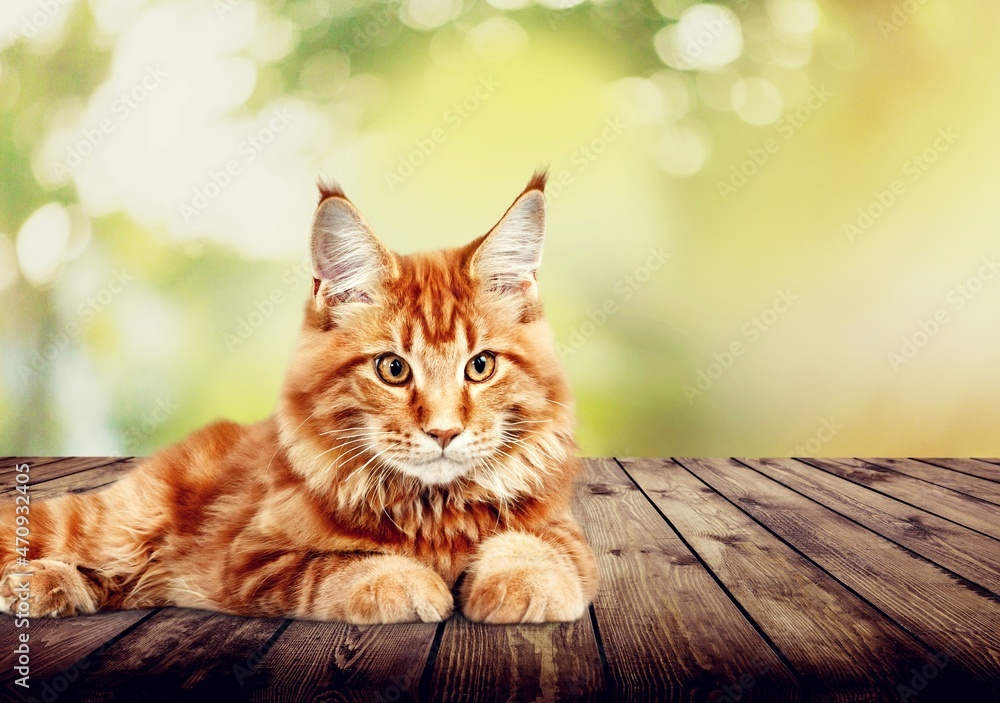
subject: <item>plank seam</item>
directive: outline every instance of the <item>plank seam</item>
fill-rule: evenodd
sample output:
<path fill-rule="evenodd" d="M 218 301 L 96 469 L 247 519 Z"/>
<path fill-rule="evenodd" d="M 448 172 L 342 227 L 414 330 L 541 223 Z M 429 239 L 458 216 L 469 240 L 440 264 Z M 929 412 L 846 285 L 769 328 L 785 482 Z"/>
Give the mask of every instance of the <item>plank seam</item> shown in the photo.
<path fill-rule="evenodd" d="M 258 657 L 255 664 L 250 670 L 249 678 L 238 685 L 242 686 L 250 684 L 259 673 L 259 666 L 266 656 L 289 627 L 294 620 L 285 618 L 275 631 L 269 638 L 255 653 Z M 234 664 L 232 671 L 236 669 Z"/>
<path fill-rule="evenodd" d="M 904 633 L 920 646 L 928 655 L 932 655 L 938 651 L 901 623 L 866 598 L 852 587 L 774 531 L 709 484 L 694 472 L 681 464 L 683 468 L 733 506 L 790 549 L 798 554 L 879 614 L 889 623 Z M 830 510 L 836 514 L 841 514 L 777 480 L 772 478 L 734 457 L 733 459 L 750 470 L 759 474 L 765 479 L 778 484 L 816 504 L 818 508 Z M 847 516 L 840 516 L 892 544 L 897 543 L 858 523 Z M 994 600 L 998 600 L 992 593 L 973 583 L 967 582 L 975 590 L 983 590 L 985 595 Z M 919 555 L 914 556 L 952 574 L 949 570 Z M 903 545 L 896 545 L 909 553 L 914 554 Z M 956 574 L 955 577 L 967 581 Z"/>
<path fill-rule="evenodd" d="M 759 474 L 763 477 L 780 485 L 823 508 L 827 509 L 846 520 L 892 544 L 905 551 L 913 557 L 931 564 L 954 578 L 959 579 L 977 594 L 991 599 L 1000 602 L 1000 595 L 943 565 L 929 558 L 914 551 L 905 545 L 886 535 L 882 534 L 834 508 L 826 505 L 816 500 L 778 479 L 773 478 L 736 458 L 743 465 Z M 887 513 L 870 506 L 872 511 L 877 511 L 890 520 L 896 519 Z M 915 510 L 940 517 L 918 506 L 909 506 Z M 811 467 L 812 465 L 803 460 L 792 458 L 797 461 Z M 963 528 L 981 534 L 963 525 L 958 525 Z M 836 478 L 847 480 L 832 474 Z"/>
<path fill-rule="evenodd" d="M 85 473 L 90 471 L 107 467 L 133 459 L 135 457 L 122 457 L 113 459 L 101 464 L 60 476 L 43 479 L 39 481 L 30 481 L 30 487 L 40 486 L 49 482 L 63 479 Z M 0 489 L 0 495 L 4 495 L 16 491 L 16 486 L 11 486 L 10 488 Z"/>
<path fill-rule="evenodd" d="M 85 671 L 89 667 L 80 665 L 86 660 L 101 656 L 105 650 L 109 648 L 124 638 L 146 622 L 162 611 L 162 608 L 155 608 L 114 636 L 103 642 L 92 650 L 69 665 L 47 678 L 51 678 L 60 674 L 74 667 L 80 671 Z M 86 677 L 82 674 L 73 684 L 78 684 Z"/>
<path fill-rule="evenodd" d="M 775 655 L 786 668 L 801 690 L 806 694 L 810 692 L 809 687 L 804 684 L 804 678 L 756 621 L 709 566 L 698 552 L 635 480 L 617 457 L 613 459 L 640 493 L 665 522 L 671 531 L 676 534 L 682 543 L 701 565 L 727 597 Z"/>
<path fill-rule="evenodd" d="M 599 626 L 595 608 L 592 601 L 588 607 L 590 617 L 596 645 L 598 651 L 605 680 L 605 691 L 612 700 L 617 699 L 617 688 L 615 680 L 612 676 Z"/>
<path fill-rule="evenodd" d="M 854 457 L 855 460 L 863 462 L 869 466 L 877 467 L 879 469 L 893 472 L 900 476 L 904 476 L 910 479 L 917 480 L 936 487 L 940 489 L 947 490 L 991 505 L 1000 507 L 995 501 L 983 498 L 952 487 L 943 485 L 934 481 L 909 474 L 902 471 L 898 470 L 891 466 L 884 466 L 860 457 Z M 949 467 L 943 467 L 927 462 L 921 462 L 933 467 L 951 471 Z M 968 475 L 972 478 L 980 478 L 974 476 Z"/>
<path fill-rule="evenodd" d="M 431 701 L 431 686 L 432 678 L 437 659 L 441 646 L 445 629 L 448 620 L 442 621 L 437 624 L 434 637 L 431 646 L 418 686 L 418 700 L 423 701 Z"/>
<path fill-rule="evenodd" d="M 773 478 L 738 459 L 735 459 L 752 471 L 761 475 L 766 479 L 786 488 L 792 492 L 839 516 L 865 530 L 898 547 L 914 558 L 936 567 L 948 575 L 961 581 L 964 586 L 978 595 L 1000 603 L 1000 595 L 959 574 L 929 558 L 912 550 L 904 544 L 900 543 L 888 536 L 874 530 L 863 523 L 857 521 L 849 515 L 845 515 L 838 510 L 822 503 L 815 499 L 777 479 Z M 894 519 L 891 515 L 871 506 L 867 506 L 873 510 L 877 510 L 888 519 Z M 911 504 L 911 507 L 915 510 L 920 510 L 930 515 L 935 514 Z M 800 459 L 791 459 L 807 466 L 813 466 Z M 845 481 L 848 480 L 835 474 L 830 474 Z M 968 529 L 972 529 L 961 525 L 959 526 Z M 749 518 L 754 516 L 748 514 Z"/>
<path fill-rule="evenodd" d="M 966 472 L 953 467 L 940 465 L 933 462 L 928 459 L 923 459 L 914 457 L 913 460 L 921 463 L 955 472 L 969 477 L 1000 484 L 1000 480 L 990 478 Z M 969 458 L 972 461 L 976 461 L 987 467 L 994 467 L 998 465 L 976 459 Z"/>
<path fill-rule="evenodd" d="M 982 532 L 969 526 L 939 514 L 924 507 L 918 506 L 900 498 L 884 492 L 860 482 L 841 476 L 814 463 L 807 457 L 803 458 L 792 458 L 794 460 L 820 470 L 832 476 L 849 482 L 855 485 L 901 503 L 915 509 L 920 510 L 988 538 L 995 541 L 1000 541 L 996 537 Z M 986 507 L 996 507 L 989 503 L 986 503 Z M 735 460 L 746 466 L 746 465 L 736 457 Z M 747 467 L 754 470 L 753 467 Z"/>

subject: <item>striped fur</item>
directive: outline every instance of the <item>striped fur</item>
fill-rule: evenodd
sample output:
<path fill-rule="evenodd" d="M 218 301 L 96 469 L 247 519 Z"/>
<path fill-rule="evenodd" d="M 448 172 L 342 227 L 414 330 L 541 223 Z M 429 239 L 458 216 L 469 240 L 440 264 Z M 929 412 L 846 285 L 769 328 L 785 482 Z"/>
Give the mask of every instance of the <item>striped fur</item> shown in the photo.
<path fill-rule="evenodd" d="M 364 623 L 442 620 L 452 613 L 455 596 L 467 618 L 489 622 L 572 620 L 581 617 L 597 588 L 595 561 L 570 511 L 569 500 L 578 463 L 574 456 L 572 400 L 534 284 L 544 226 L 544 174 L 537 174 L 497 226 L 465 247 L 403 257 L 387 250 L 336 184 L 323 185 L 313 233 L 315 280 L 298 345 L 273 416 L 253 426 L 218 421 L 146 460 L 125 478 L 103 490 L 31 504 L 29 565 L 15 566 L 13 500 L 0 508 L 0 611 L 34 616 L 66 616 L 106 609 L 174 605 L 256 616 L 279 616 Z M 389 352 L 409 363 L 411 380 L 395 387 L 379 379 L 374 359 Z M 479 383 L 465 378 L 466 363 L 485 350 L 496 355 L 494 375 Z M 26 581 L 31 593 L 21 607 L 17 587 Z"/>

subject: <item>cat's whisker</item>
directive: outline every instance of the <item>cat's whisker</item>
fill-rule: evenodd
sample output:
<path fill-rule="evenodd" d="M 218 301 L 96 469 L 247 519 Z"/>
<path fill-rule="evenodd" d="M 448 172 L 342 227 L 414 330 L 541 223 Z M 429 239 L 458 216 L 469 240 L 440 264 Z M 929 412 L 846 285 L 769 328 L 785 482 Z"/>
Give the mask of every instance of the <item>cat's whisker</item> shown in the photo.
<path fill-rule="evenodd" d="M 351 436 L 365 436 L 381 434 L 391 434 L 394 432 L 390 430 L 369 430 L 365 428 L 349 428 L 351 429 L 337 430 L 332 430 L 319 433 L 324 436 L 331 435 L 341 435 L 347 432 L 356 432 L 357 434 Z"/>
<path fill-rule="evenodd" d="M 367 462 L 356 469 L 351 474 L 345 481 L 349 479 L 349 478 L 365 468 L 373 461 L 379 457 L 387 452 L 390 448 L 388 447 L 380 451 L 370 458 Z"/>
<path fill-rule="evenodd" d="M 366 435 L 368 434 L 359 434 L 357 435 L 353 435 L 338 437 L 334 437 L 329 440 L 335 444 L 355 440 L 375 440 L 384 438 L 384 435 L 376 434 Z"/>
<path fill-rule="evenodd" d="M 313 459 L 314 461 L 325 455 L 343 448 L 343 445 L 336 445 L 326 450 L 317 455 Z"/>
<path fill-rule="evenodd" d="M 340 432 L 374 429 L 366 425 L 361 426 L 345 427 L 336 427 L 326 431 L 322 434 L 324 434 L 336 432 Z"/>
<path fill-rule="evenodd" d="M 334 465 L 343 465 L 370 449 L 366 442 L 361 445 L 356 447 L 348 448 L 344 445 L 340 445 L 335 449 L 346 449 L 346 452 L 351 454 L 346 458 L 339 456 L 327 467 L 326 474 L 329 474 Z"/>
<path fill-rule="evenodd" d="M 527 435 L 524 437 L 519 437 L 512 434 L 511 432 L 501 433 L 503 440 L 513 445 L 517 445 L 536 456 L 540 452 L 543 459 L 550 459 L 554 461 L 558 461 L 557 457 L 548 449 L 538 443 L 529 444 L 526 440 L 533 435 Z M 536 435 L 541 434 L 536 432 Z"/>
<path fill-rule="evenodd" d="M 366 444 L 370 442 L 370 438 L 355 438 L 357 439 L 346 440 L 336 445 L 331 449 L 324 452 L 319 455 L 320 456 L 335 450 L 346 450 L 353 446 L 361 444 Z"/>
<path fill-rule="evenodd" d="M 360 441 L 360 445 L 347 450 L 350 456 L 341 459 L 341 464 L 346 464 L 362 455 L 366 452 L 374 449 L 369 440 L 366 438 Z M 353 442 L 347 442 L 344 447 L 349 447 Z M 391 450 L 391 446 L 386 447 L 386 451 Z"/>
<path fill-rule="evenodd" d="M 319 412 L 318 408 L 311 413 L 301 422 L 299 424 L 291 434 L 294 435 L 302 426 L 306 422 L 314 416 Z M 267 469 L 269 469 L 274 459 L 277 455 L 284 445 L 280 440 L 274 453 L 268 462 Z"/>
<path fill-rule="evenodd" d="M 386 508 L 385 497 L 381 487 L 383 478 L 387 475 L 391 468 L 383 459 L 376 466 L 378 473 L 376 479 L 376 483 L 379 487 L 378 495 L 380 503 L 380 510 L 399 531 L 405 533 L 405 530 L 395 521 Z"/>
<path fill-rule="evenodd" d="M 494 531 L 498 531 L 501 517 L 503 513 L 508 511 L 505 495 L 500 494 L 496 496 L 500 503 L 500 505 L 497 510 L 497 519 L 494 527 Z M 487 456 L 482 457 L 490 466 L 489 470 L 492 476 L 495 476 L 494 481 L 498 481 L 499 477 L 499 467 L 496 467 L 495 460 Z"/>

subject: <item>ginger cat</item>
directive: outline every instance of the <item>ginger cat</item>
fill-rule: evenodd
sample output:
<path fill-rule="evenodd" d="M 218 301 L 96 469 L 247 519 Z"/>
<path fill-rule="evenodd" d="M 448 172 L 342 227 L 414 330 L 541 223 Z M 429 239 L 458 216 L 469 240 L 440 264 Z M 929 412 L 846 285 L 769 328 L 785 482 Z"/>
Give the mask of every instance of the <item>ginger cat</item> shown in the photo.
<path fill-rule="evenodd" d="M 491 623 L 566 621 L 581 618 L 597 590 L 595 559 L 570 511 L 571 486 L 579 468 L 574 449 L 571 396 L 535 286 L 545 227 L 544 173 L 537 173 L 492 231 L 461 248 L 404 256 L 387 250 L 339 186 L 322 184 L 310 242 L 315 279 L 300 339 L 273 416 L 252 426 L 220 421 L 153 455 L 122 480 L 103 490 L 31 503 L 28 566 L 15 564 L 15 505 L 0 508 L 0 611 L 33 616 L 68 616 L 106 609 L 174 605 L 246 615 L 373 623 L 444 620 L 453 612 L 455 592 L 465 617 Z"/>

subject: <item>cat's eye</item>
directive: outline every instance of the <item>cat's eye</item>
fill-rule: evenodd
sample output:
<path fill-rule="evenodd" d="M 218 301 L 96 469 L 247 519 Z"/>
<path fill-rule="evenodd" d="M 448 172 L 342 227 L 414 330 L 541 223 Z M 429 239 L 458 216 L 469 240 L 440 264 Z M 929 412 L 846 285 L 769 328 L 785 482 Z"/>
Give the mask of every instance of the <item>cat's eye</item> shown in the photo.
<path fill-rule="evenodd" d="M 496 367 L 496 356 L 491 352 L 487 351 L 483 351 L 471 358 L 466 365 L 465 372 L 466 378 L 474 382 L 481 382 L 486 380 L 492 376 Z"/>
<path fill-rule="evenodd" d="M 411 369 L 408 363 L 398 355 L 391 353 L 387 353 L 381 355 L 375 359 L 375 366 L 376 372 L 380 379 L 387 384 L 395 386 L 402 385 L 409 381 L 411 377 Z"/>

